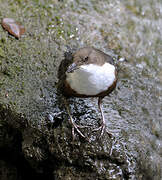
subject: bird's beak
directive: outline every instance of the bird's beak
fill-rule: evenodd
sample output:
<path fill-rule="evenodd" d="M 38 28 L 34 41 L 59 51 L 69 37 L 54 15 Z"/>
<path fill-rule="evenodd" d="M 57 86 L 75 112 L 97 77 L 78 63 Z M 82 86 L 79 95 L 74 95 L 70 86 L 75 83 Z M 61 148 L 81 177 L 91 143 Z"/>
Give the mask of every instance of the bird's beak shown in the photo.
<path fill-rule="evenodd" d="M 67 72 L 67 73 L 71 73 L 75 70 L 78 69 L 78 65 L 77 67 L 76 63 L 73 63 L 68 67 Z"/>

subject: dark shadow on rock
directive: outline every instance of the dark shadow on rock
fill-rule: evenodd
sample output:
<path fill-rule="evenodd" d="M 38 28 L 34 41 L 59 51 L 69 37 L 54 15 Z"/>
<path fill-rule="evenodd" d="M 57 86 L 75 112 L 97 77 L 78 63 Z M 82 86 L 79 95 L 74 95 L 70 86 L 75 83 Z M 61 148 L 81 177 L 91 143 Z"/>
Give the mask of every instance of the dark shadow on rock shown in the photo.
<path fill-rule="evenodd" d="M 0 166 L 0 179 L 3 180 L 26 180 L 34 178 L 38 178 L 43 180 L 45 179 L 50 180 L 54 179 L 53 178 L 52 170 L 48 164 L 50 164 L 50 162 L 46 163 L 42 163 L 41 167 L 44 171 L 39 173 L 39 172 L 34 169 L 24 155 L 24 152 L 22 151 L 23 133 L 24 132 L 26 128 L 31 128 L 26 121 L 26 120 L 17 115 L 10 111 L 9 107 L 5 109 L 1 104 L 0 106 L 0 124 L 1 122 L 0 131 L 0 164 L 4 166 Z"/>

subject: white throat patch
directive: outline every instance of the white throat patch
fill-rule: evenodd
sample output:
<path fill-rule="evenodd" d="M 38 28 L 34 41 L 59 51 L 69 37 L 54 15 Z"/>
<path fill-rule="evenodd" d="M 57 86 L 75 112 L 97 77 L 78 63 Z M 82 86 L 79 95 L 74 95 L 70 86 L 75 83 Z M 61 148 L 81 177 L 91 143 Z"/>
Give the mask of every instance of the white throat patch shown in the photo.
<path fill-rule="evenodd" d="M 108 89 L 113 83 L 115 79 L 115 67 L 112 65 L 108 63 L 106 63 L 102 66 L 100 66 L 92 64 L 87 65 L 83 65 L 72 73 L 66 73 L 67 77 L 66 79 L 72 89 L 76 91 L 77 93 L 87 95 L 96 95 Z"/>

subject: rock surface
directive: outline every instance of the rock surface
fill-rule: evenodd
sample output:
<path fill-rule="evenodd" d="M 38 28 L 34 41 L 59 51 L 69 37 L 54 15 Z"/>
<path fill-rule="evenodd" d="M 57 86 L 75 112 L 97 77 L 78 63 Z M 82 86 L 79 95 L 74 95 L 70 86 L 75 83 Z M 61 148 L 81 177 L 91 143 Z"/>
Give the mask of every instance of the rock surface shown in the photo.
<path fill-rule="evenodd" d="M 147 5 L 142 2 L 135 3 L 128 1 L 123 2 L 110 0 L 109 3 L 105 1 L 55 1 L 49 0 L 47 4 L 45 1 L 15 1 L 1 1 L 0 18 L 11 17 L 25 23 L 27 31 L 22 38 L 17 41 L 11 36 L 6 36 L 4 29 L 0 27 L 0 150 L 0 179 L 26 179 L 35 178 L 51 180 L 56 179 L 130 179 L 134 180 L 147 179 L 160 180 L 162 176 L 162 163 L 161 108 L 162 77 L 160 72 L 161 64 L 160 58 L 161 54 L 160 41 L 161 35 L 160 11 L 161 3 L 150 0 Z M 90 137 L 90 143 L 77 136 L 76 141 L 72 142 L 71 129 L 61 96 L 57 91 L 57 73 L 59 65 L 64 57 L 64 52 L 68 50 L 68 45 L 72 48 L 87 46 L 93 46 L 118 59 L 126 58 L 128 62 L 120 62 L 118 66 L 120 70 L 117 89 L 112 95 L 104 100 L 104 108 L 108 129 L 114 135 L 112 139 L 106 134 L 102 139 L 98 139 L 98 134 L 92 133 L 91 127 L 82 131 Z M 95 99 L 74 99 L 69 100 L 72 113 L 78 124 L 88 125 L 92 127 L 98 127 L 98 121 L 100 117 Z"/>

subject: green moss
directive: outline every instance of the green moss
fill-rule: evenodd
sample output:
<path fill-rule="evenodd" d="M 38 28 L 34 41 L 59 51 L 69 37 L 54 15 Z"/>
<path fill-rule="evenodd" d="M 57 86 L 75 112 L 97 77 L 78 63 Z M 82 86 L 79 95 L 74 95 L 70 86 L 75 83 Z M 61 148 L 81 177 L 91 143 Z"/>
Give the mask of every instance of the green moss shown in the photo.
<path fill-rule="evenodd" d="M 140 12 L 138 8 L 136 7 L 138 6 L 132 5 L 134 6 L 130 5 L 126 5 L 126 8 L 130 11 L 136 15 L 140 15 Z"/>
<path fill-rule="evenodd" d="M 24 93 L 25 93 L 23 89 L 18 89 L 17 92 L 19 95 L 24 95 Z"/>
<path fill-rule="evenodd" d="M 4 36 L 5 37 L 2 36 L 0 40 L 0 46 L 4 45 L 6 42 L 6 37 Z"/>
<path fill-rule="evenodd" d="M 0 57 L 5 57 L 5 52 L 4 51 L 0 46 Z"/>
<path fill-rule="evenodd" d="M 133 32 L 135 28 L 135 22 L 133 20 L 129 20 L 127 23 L 127 25 L 126 25 L 129 30 L 129 31 Z"/>

